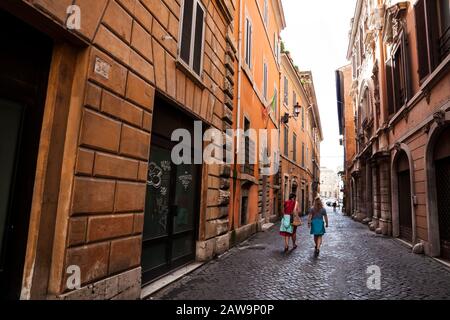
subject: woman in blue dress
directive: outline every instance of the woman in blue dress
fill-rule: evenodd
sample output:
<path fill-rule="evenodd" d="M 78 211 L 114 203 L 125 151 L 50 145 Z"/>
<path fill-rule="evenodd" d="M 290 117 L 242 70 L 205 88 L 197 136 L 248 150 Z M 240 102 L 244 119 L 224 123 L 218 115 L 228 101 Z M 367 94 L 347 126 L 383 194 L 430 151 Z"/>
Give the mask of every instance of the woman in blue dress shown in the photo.
<path fill-rule="evenodd" d="M 325 228 L 328 228 L 328 220 L 327 213 L 323 206 L 323 204 L 320 198 L 321 197 L 317 197 L 314 202 L 314 206 L 309 210 L 308 221 L 308 225 L 311 229 L 311 234 L 314 235 L 315 249 L 315 255 L 319 255 L 322 242 L 322 238 L 325 233 Z"/>

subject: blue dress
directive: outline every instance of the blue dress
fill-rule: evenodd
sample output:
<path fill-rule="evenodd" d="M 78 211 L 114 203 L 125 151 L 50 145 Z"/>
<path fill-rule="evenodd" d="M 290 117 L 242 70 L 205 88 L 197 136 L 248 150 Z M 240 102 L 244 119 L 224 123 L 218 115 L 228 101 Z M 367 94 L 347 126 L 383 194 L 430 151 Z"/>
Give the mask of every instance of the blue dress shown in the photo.
<path fill-rule="evenodd" d="M 321 209 L 318 213 L 314 214 L 314 209 L 310 209 L 309 213 L 314 215 L 313 216 L 311 222 L 311 229 L 310 234 L 317 236 L 322 236 L 326 233 L 325 228 L 324 219 L 323 219 L 327 214 L 325 209 Z"/>

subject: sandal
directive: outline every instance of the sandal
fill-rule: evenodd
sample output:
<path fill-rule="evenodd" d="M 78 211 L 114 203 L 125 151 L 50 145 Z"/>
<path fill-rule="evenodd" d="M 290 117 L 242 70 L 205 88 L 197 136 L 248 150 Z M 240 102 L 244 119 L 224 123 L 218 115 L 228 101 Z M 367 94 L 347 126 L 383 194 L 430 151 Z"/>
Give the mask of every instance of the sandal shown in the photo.
<path fill-rule="evenodd" d="M 294 243 L 293 249 L 292 250 L 298 249 L 296 248 L 299 247 L 295 244 Z"/>
<path fill-rule="evenodd" d="M 289 251 L 289 247 L 285 247 L 284 252 L 288 252 Z"/>

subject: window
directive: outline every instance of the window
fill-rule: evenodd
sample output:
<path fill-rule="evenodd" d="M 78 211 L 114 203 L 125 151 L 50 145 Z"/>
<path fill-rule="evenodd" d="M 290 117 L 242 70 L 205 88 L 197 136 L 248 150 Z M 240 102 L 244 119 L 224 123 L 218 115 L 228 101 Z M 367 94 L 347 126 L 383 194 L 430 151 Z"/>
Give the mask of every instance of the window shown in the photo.
<path fill-rule="evenodd" d="M 273 46 L 274 50 L 274 54 L 276 58 L 276 59 L 278 63 L 278 38 L 276 33 L 274 33 Z"/>
<path fill-rule="evenodd" d="M 288 105 L 289 101 L 288 103 L 288 95 L 289 85 L 287 77 L 285 75 L 284 80 L 284 100 L 283 100 L 285 105 Z"/>
<path fill-rule="evenodd" d="M 419 0 L 415 5 L 416 32 L 417 38 L 417 47 L 419 67 L 419 77 L 422 82 L 446 57 L 450 51 L 450 1 L 446 0 Z"/>
<path fill-rule="evenodd" d="M 194 71 L 197 75 L 201 75 L 204 37 L 204 23 L 205 11 L 199 0 L 184 0 L 183 15 L 181 30 L 181 38 L 179 52 L 179 56 L 182 61 Z"/>
<path fill-rule="evenodd" d="M 302 167 L 305 167 L 305 145 L 306 144 L 302 143 Z"/>
<path fill-rule="evenodd" d="M 295 133 L 293 133 L 293 161 L 296 162 L 297 160 L 297 137 Z"/>
<path fill-rule="evenodd" d="M 268 67 L 266 62 L 264 62 L 263 65 L 263 95 L 265 100 L 267 101 L 268 97 L 267 98 L 268 90 Z"/>
<path fill-rule="evenodd" d="M 399 41 L 391 59 L 386 62 L 386 79 L 388 94 L 388 109 L 389 115 L 395 114 L 405 105 L 411 94 L 410 91 L 410 84 L 409 67 L 408 50 L 405 32 L 401 36 Z"/>
<path fill-rule="evenodd" d="M 264 0 L 263 17 L 265 26 L 268 27 L 269 19 L 268 1 L 269 0 Z"/>
<path fill-rule="evenodd" d="M 295 91 L 293 91 L 293 98 L 292 105 L 295 106 L 296 105 L 298 101 L 297 100 L 297 96 Z"/>
<path fill-rule="evenodd" d="M 356 60 L 356 56 L 354 53 L 352 56 L 352 73 L 353 79 L 356 79 L 357 77 L 357 71 Z"/>
<path fill-rule="evenodd" d="M 254 153 L 255 149 L 255 145 L 249 134 L 246 134 L 245 137 L 244 144 L 245 142 L 245 164 L 243 170 L 245 174 L 254 175 L 254 163 L 255 155 Z M 247 118 L 244 118 L 244 132 L 248 133 L 251 127 L 250 122 Z"/>
<path fill-rule="evenodd" d="M 305 118 L 304 107 L 301 108 L 302 112 L 302 129 L 306 128 L 305 127 Z"/>
<path fill-rule="evenodd" d="M 288 139 L 289 131 L 287 126 L 285 126 L 284 129 L 284 154 L 287 158 L 289 154 L 288 145 Z"/>
<path fill-rule="evenodd" d="M 251 63 L 252 49 L 252 26 L 251 22 L 247 17 L 246 20 L 246 33 L 245 52 L 245 62 L 250 69 L 252 67 Z"/>
<path fill-rule="evenodd" d="M 307 145 L 306 150 L 306 157 L 305 155 L 306 161 L 306 167 L 309 168 L 309 148 Z"/>

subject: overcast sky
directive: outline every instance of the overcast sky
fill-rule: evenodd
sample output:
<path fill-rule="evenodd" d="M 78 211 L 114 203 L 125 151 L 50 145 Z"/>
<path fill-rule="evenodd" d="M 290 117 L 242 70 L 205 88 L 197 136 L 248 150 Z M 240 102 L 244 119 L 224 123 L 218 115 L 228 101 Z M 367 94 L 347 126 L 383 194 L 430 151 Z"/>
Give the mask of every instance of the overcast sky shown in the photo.
<path fill-rule="evenodd" d="M 350 27 L 350 21 L 353 16 L 357 0 L 282 0 L 287 27 L 282 33 L 282 37 L 285 44 L 286 50 L 290 51 L 292 57 L 301 70 L 312 70 L 320 113 L 324 140 L 321 145 L 321 166 L 327 167 L 334 170 L 343 166 L 343 149 L 339 144 L 339 139 L 335 79 L 335 70 L 349 63 L 346 58 L 348 42 L 348 35 Z"/>

